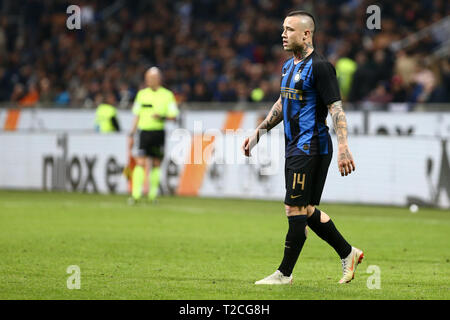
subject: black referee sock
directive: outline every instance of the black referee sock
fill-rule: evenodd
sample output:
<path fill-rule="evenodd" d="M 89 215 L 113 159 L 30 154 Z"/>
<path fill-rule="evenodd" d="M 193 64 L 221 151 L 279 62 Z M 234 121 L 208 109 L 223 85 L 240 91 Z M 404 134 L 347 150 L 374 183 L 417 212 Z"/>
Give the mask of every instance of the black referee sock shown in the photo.
<path fill-rule="evenodd" d="M 307 219 L 307 223 L 310 228 L 322 239 L 328 243 L 329 245 L 333 247 L 340 257 L 342 259 L 348 256 L 352 249 L 351 245 L 346 241 L 336 228 L 334 224 L 331 220 L 323 224 L 320 220 L 321 212 L 316 208 L 313 214 Z"/>
<path fill-rule="evenodd" d="M 305 230 L 306 226 L 307 216 L 305 215 L 300 215 L 296 216 L 292 216 L 288 217 L 289 225 L 288 234 L 287 232 L 285 243 L 284 257 L 278 269 L 285 276 L 290 276 L 306 239 Z"/>

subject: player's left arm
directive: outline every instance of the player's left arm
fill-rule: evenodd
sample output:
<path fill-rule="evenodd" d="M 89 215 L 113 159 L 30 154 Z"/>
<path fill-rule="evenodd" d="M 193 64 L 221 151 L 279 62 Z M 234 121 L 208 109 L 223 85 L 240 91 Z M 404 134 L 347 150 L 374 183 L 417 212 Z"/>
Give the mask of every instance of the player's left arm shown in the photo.
<path fill-rule="evenodd" d="M 349 148 L 347 138 L 347 122 L 346 118 L 345 113 L 342 107 L 342 101 L 338 100 L 328 105 L 328 109 L 331 115 L 335 131 L 337 136 L 338 146 L 338 166 L 341 176 L 346 176 L 356 169 L 352 154 Z"/>

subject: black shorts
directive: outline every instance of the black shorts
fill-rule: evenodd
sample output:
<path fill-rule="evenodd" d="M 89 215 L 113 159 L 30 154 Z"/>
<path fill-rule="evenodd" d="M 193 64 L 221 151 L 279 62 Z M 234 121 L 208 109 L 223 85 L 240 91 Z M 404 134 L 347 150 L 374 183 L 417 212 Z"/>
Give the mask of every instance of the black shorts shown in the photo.
<path fill-rule="evenodd" d="M 138 156 L 145 156 L 157 158 L 162 159 L 164 156 L 165 132 L 164 130 L 145 131 L 141 130 L 139 136 Z"/>
<path fill-rule="evenodd" d="M 330 153 L 326 155 L 305 156 L 293 156 L 286 159 L 285 166 L 285 179 L 286 193 L 284 203 L 291 206 L 296 206 L 319 205 L 329 166 L 333 155 Z"/>

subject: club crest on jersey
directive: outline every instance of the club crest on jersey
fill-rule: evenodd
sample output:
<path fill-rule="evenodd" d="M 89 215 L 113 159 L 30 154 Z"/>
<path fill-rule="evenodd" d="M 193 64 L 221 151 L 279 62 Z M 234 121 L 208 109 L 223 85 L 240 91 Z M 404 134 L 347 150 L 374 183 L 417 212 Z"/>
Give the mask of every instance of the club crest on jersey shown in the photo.
<path fill-rule="evenodd" d="M 298 82 L 300 79 L 300 75 L 301 74 L 297 73 L 294 78 L 294 82 Z"/>

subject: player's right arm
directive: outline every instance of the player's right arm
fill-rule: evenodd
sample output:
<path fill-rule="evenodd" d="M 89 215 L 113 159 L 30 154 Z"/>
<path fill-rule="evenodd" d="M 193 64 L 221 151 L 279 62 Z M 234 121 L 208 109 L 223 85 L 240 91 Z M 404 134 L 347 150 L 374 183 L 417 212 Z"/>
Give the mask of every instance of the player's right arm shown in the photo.
<path fill-rule="evenodd" d="M 245 156 L 249 157 L 252 149 L 259 141 L 260 137 L 265 133 L 269 131 L 283 120 L 283 108 L 281 100 L 281 95 L 272 107 L 265 119 L 261 123 L 255 130 L 254 134 L 251 136 L 246 138 L 242 146 L 242 150 Z"/>

